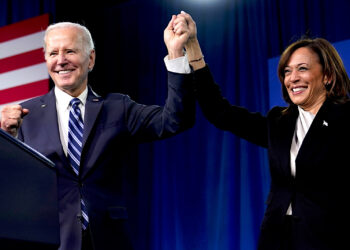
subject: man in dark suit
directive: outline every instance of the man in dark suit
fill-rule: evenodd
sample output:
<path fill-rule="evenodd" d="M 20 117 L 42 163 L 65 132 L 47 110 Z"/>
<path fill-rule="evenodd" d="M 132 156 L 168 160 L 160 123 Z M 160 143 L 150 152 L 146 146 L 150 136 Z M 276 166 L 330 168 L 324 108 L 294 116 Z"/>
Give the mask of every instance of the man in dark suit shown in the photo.
<path fill-rule="evenodd" d="M 45 57 L 49 73 L 56 86 L 47 94 L 25 102 L 20 105 L 7 106 L 2 111 L 1 128 L 7 131 L 43 154 L 54 162 L 57 170 L 58 180 L 59 211 L 61 244 L 59 249 L 132 249 L 127 230 L 127 210 L 124 198 L 122 172 L 119 162 L 127 141 L 147 141 L 165 138 L 178 133 L 192 126 L 194 121 L 195 102 L 189 84 L 190 76 L 184 72 L 168 72 L 168 96 L 165 107 L 140 105 L 125 95 L 114 93 L 103 98 L 94 93 L 88 85 L 88 72 L 93 69 L 95 61 L 95 52 L 90 33 L 83 25 L 65 22 L 52 25 L 47 28 L 44 40 Z M 168 50 L 167 67 L 171 67 L 174 58 L 183 57 L 183 49 L 188 37 L 188 28 L 184 19 L 177 19 L 174 15 L 164 33 L 164 39 Z M 74 99 L 75 103 L 70 102 Z"/>

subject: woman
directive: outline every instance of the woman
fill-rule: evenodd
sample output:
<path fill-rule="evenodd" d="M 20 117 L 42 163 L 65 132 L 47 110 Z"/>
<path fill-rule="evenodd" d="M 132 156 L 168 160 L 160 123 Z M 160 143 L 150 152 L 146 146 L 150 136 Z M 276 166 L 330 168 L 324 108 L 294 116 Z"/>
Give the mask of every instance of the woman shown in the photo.
<path fill-rule="evenodd" d="M 267 201 L 267 207 L 261 227 L 261 233 L 259 241 L 259 249 L 273 250 L 285 249 L 320 250 L 347 249 L 349 244 L 346 239 L 349 235 L 349 209 L 345 206 L 349 192 L 350 151 L 346 144 L 350 141 L 350 104 L 348 95 L 350 86 L 349 79 L 341 59 L 332 45 L 324 39 L 302 39 L 290 45 L 283 53 L 279 62 L 278 73 L 282 86 L 284 98 L 289 105 L 288 107 L 275 107 L 265 116 L 258 113 L 251 113 L 244 108 L 232 105 L 221 95 L 219 87 L 215 83 L 207 65 L 206 65 L 196 37 L 196 26 L 189 14 L 181 13 L 186 18 L 191 32 L 190 39 L 186 47 L 187 55 L 194 72 L 196 95 L 201 108 L 207 119 L 217 127 L 224 130 L 230 131 L 238 136 L 258 145 L 268 148 L 271 178 L 271 188 Z"/>

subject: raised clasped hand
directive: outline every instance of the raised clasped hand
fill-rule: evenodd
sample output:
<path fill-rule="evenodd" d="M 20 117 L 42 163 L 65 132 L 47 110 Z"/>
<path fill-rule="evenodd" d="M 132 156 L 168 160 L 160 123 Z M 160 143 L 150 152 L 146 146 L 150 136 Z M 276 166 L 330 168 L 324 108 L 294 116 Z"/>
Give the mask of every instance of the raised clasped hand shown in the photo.
<path fill-rule="evenodd" d="M 189 41 L 195 39 L 197 39 L 197 30 L 195 21 L 192 19 L 191 15 L 183 11 L 181 11 L 181 13 L 177 15 L 177 19 L 179 18 L 184 19 L 187 25 L 188 31 L 188 35 L 189 35 L 188 39 Z"/>
<path fill-rule="evenodd" d="M 169 59 L 172 59 L 183 56 L 184 47 L 187 42 L 189 38 L 189 28 L 186 20 L 184 16 L 178 15 L 173 15 L 172 18 L 168 24 L 168 25 L 164 31 L 164 41 L 167 47 L 168 51 Z"/>

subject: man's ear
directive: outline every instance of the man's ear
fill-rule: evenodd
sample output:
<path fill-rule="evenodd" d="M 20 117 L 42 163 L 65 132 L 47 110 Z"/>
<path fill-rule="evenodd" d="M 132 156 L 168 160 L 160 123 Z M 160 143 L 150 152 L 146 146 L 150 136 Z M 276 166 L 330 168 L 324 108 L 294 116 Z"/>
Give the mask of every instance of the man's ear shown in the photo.
<path fill-rule="evenodd" d="M 93 50 L 95 49 L 91 50 L 89 57 L 89 67 L 88 65 L 89 72 L 91 72 L 94 66 L 95 62 L 96 54 L 95 55 L 95 50 Z"/>

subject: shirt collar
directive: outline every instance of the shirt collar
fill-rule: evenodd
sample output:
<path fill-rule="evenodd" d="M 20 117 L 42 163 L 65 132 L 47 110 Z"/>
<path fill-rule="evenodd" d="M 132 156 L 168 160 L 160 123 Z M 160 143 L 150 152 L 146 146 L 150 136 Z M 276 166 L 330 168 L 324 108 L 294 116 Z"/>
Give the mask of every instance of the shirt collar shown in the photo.
<path fill-rule="evenodd" d="M 66 109 L 70 108 L 69 107 L 69 102 L 74 98 L 68 94 L 60 89 L 59 89 L 56 85 L 54 90 L 55 92 L 57 106 L 62 107 L 63 107 Z M 83 105 L 83 107 L 86 103 L 88 91 L 88 89 L 86 86 L 85 90 L 76 98 L 79 98 L 81 102 L 81 105 Z"/>
<path fill-rule="evenodd" d="M 299 113 L 300 115 L 298 116 L 301 116 L 308 120 L 311 120 L 311 122 L 314 118 L 316 116 L 312 113 L 308 111 L 306 111 L 299 106 L 298 107 Z"/>

